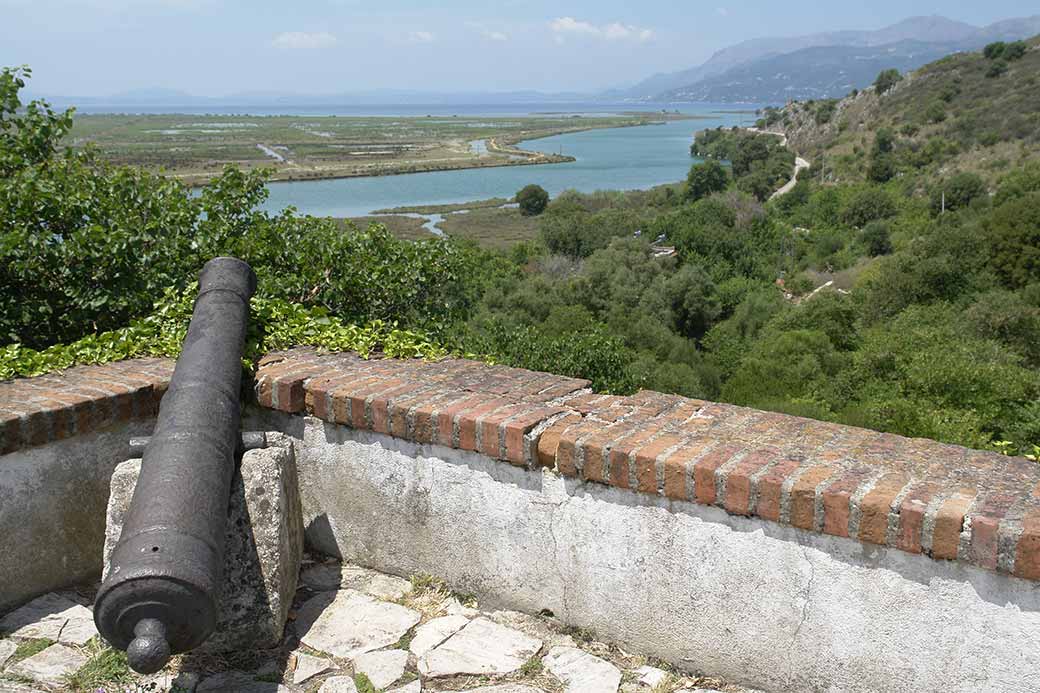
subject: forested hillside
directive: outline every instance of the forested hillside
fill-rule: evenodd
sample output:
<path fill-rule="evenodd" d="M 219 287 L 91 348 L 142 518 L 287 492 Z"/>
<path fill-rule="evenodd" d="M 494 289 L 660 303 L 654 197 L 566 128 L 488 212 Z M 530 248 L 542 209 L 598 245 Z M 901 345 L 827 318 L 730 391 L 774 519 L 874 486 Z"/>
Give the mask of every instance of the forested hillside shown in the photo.
<path fill-rule="evenodd" d="M 647 191 L 560 194 L 538 215 L 539 240 L 492 253 L 454 239 L 402 242 L 377 225 L 363 232 L 325 220 L 257 212 L 263 178 L 231 169 L 194 198 L 178 183 L 132 169 L 112 168 L 86 152 L 65 151 L 59 145 L 70 118 L 38 104 L 19 108 L 20 74 L 6 70 L 0 82 L 0 331 L 12 345 L 0 350 L 0 377 L 29 374 L 77 362 L 174 351 L 190 305 L 191 282 L 205 258 L 233 253 L 252 263 L 260 277 L 250 354 L 290 343 L 428 357 L 453 350 L 526 367 L 588 377 L 600 391 L 663 390 L 984 448 L 1033 453 L 1040 436 L 1040 171 L 1034 109 L 1028 111 L 1038 55 L 1034 41 L 1022 55 L 954 56 L 903 80 L 883 79 L 887 91 L 827 105 L 805 104 L 763 116 L 771 127 L 786 126 L 795 149 L 814 163 L 790 193 L 770 200 L 792 158 L 773 136 L 724 131 L 702 136 L 692 151 L 718 157 L 693 166 L 688 181 Z M 1001 165 L 981 165 L 973 153 L 1002 157 Z M 943 104 L 944 118 L 927 120 L 936 99 Z M 972 119 L 980 133 L 953 138 Z M 944 99 L 946 84 L 956 78 L 960 90 Z"/>

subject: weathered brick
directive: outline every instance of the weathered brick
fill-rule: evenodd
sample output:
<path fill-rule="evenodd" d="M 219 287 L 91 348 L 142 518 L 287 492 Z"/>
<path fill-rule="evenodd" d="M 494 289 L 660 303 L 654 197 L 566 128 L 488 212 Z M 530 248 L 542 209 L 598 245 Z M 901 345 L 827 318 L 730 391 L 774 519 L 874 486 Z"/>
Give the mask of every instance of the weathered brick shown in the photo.
<path fill-rule="evenodd" d="M 628 480 L 635 466 L 634 453 L 658 432 L 655 426 L 641 425 L 628 428 L 629 433 L 613 441 L 608 460 L 611 478 L 623 476 Z"/>
<path fill-rule="evenodd" d="M 331 394 L 341 386 L 348 386 L 358 380 L 357 375 L 351 374 L 344 376 L 327 376 L 313 379 L 305 386 L 305 408 L 308 413 L 320 419 L 327 421 L 335 421 L 334 408 L 330 406 Z"/>
<path fill-rule="evenodd" d="M 532 410 L 526 410 L 503 423 L 504 436 L 507 460 L 515 464 L 524 464 L 527 460 L 527 450 L 525 450 L 525 437 L 535 428 L 543 422 L 565 410 L 554 407 L 539 407 Z"/>
<path fill-rule="evenodd" d="M 464 393 L 451 392 L 436 398 L 431 398 L 414 406 L 413 421 L 413 439 L 418 443 L 431 443 L 437 441 L 437 421 L 439 412 L 446 410 L 455 404 L 463 402 L 472 396 Z M 449 421 L 448 437 L 451 437 L 451 426 Z"/>
<path fill-rule="evenodd" d="M 557 452 L 561 444 L 561 437 L 569 427 L 582 421 L 582 415 L 573 412 L 562 418 L 544 430 L 540 435 L 537 446 L 538 464 L 544 467 L 554 467 L 557 463 Z M 573 442 L 570 449 L 573 453 Z M 573 458 L 569 463 L 573 466 Z M 576 475 L 576 471 L 569 476 Z"/>
<path fill-rule="evenodd" d="M 972 491 L 968 489 L 963 489 L 945 500 L 937 511 L 934 526 L 931 555 L 937 559 L 953 560 L 957 558 L 961 533 L 965 517 L 973 501 Z"/>
<path fill-rule="evenodd" d="M 508 419 L 529 409 L 531 405 L 510 403 L 482 416 L 477 426 L 480 433 L 480 451 L 487 456 L 494 458 L 501 458 L 504 440 L 504 431 L 500 430 L 501 425 Z"/>
<path fill-rule="evenodd" d="M 896 547 L 903 551 L 911 553 L 922 553 L 923 530 L 928 506 L 934 496 L 940 489 L 936 484 L 919 483 L 914 485 L 908 494 L 904 497 L 899 510 L 899 523 L 896 538 Z"/>
<path fill-rule="evenodd" d="M 1017 541 L 1015 552 L 1014 570 L 1013 574 L 1018 577 L 1031 580 L 1040 580 L 1040 508 L 1034 507 L 1023 516 L 1022 523 L 1022 532 Z"/>
<path fill-rule="evenodd" d="M 614 441 L 622 438 L 635 429 L 619 425 L 608 425 L 600 423 L 592 434 L 585 437 L 580 444 L 581 453 L 583 461 L 582 476 L 585 480 L 601 483 L 607 483 L 622 488 L 629 488 L 629 477 L 627 464 L 623 469 L 609 469 L 609 452 Z"/>
<path fill-rule="evenodd" d="M 698 503 L 709 505 L 714 504 L 716 500 L 716 489 L 715 474 L 716 470 L 744 449 L 740 446 L 728 443 L 712 450 L 695 462 L 694 468 L 695 490 L 695 498 Z"/>
<path fill-rule="evenodd" d="M 782 510 L 782 492 L 783 486 L 787 479 L 801 468 L 802 462 L 796 459 L 787 458 L 780 461 L 759 478 L 757 486 L 758 494 L 754 514 L 764 519 L 776 522 L 780 521 Z"/>
<path fill-rule="evenodd" d="M 636 476 L 639 491 L 643 493 L 658 494 L 658 458 L 667 450 L 682 442 L 682 438 L 673 434 L 664 434 L 655 439 L 644 447 L 638 450 L 634 455 Z M 661 461 L 662 471 L 661 477 L 663 478 L 663 461 Z"/>
<path fill-rule="evenodd" d="M 775 461 L 776 450 L 759 449 L 751 452 L 731 469 L 727 475 L 725 487 L 724 507 L 729 513 L 746 516 L 751 514 L 752 477 L 764 467 Z"/>
<path fill-rule="evenodd" d="M 446 447 L 454 447 L 454 429 L 456 417 L 463 411 L 487 401 L 490 397 L 480 394 L 470 394 L 443 407 L 438 410 L 435 425 L 435 442 Z"/>
<path fill-rule="evenodd" d="M 810 530 L 815 529 L 815 512 L 816 490 L 819 485 L 834 475 L 840 470 L 828 465 L 815 465 L 805 470 L 791 488 L 790 501 L 790 524 L 801 529 Z"/>
<path fill-rule="evenodd" d="M 693 468 L 695 461 L 711 449 L 713 442 L 707 439 L 698 439 L 685 442 L 682 446 L 668 455 L 664 462 L 664 492 L 667 497 L 676 500 L 694 500 Z"/>
<path fill-rule="evenodd" d="M 559 378 L 557 383 L 545 389 L 539 393 L 546 400 L 558 398 L 578 391 L 588 387 L 591 381 L 586 380 L 567 378 Z"/>
<path fill-rule="evenodd" d="M 970 547 L 967 560 L 976 565 L 991 570 L 996 570 L 998 566 L 998 533 L 1001 521 L 1020 496 L 1009 493 L 991 493 L 975 509 L 972 514 Z"/>
<path fill-rule="evenodd" d="M 399 385 L 387 387 L 369 395 L 366 400 L 366 407 L 369 412 L 369 425 L 372 431 L 382 434 L 390 434 L 389 406 L 391 399 L 399 395 L 411 394 L 422 387 L 414 382 L 405 382 Z"/>
<path fill-rule="evenodd" d="M 422 405 L 439 399 L 444 394 L 436 383 L 426 382 L 405 393 L 393 396 L 388 402 L 389 432 L 391 436 L 409 440 L 415 440 L 413 432 L 410 428 L 410 417 L 413 411 Z"/>
<path fill-rule="evenodd" d="M 458 414 L 459 434 L 458 448 L 464 450 L 477 451 L 477 441 L 476 428 L 479 420 L 486 415 L 505 405 L 510 404 L 509 400 L 502 398 L 493 398 L 482 402 Z"/>
<path fill-rule="evenodd" d="M 893 503 L 909 481 L 907 475 L 897 472 L 883 476 L 864 497 L 860 504 L 861 516 L 858 537 L 861 541 L 881 545 L 886 545 L 887 541 L 888 519 Z"/>
<path fill-rule="evenodd" d="M 0 419 L 0 454 L 7 454 L 17 450 L 22 446 L 21 435 L 21 426 L 20 417 L 14 414 L 4 414 Z"/>
<path fill-rule="evenodd" d="M 332 396 L 335 400 L 344 399 L 350 414 L 350 425 L 354 428 L 360 430 L 368 430 L 372 426 L 367 413 L 368 398 L 372 395 L 394 389 L 403 385 L 403 380 L 391 379 L 375 379 L 361 384 L 355 383 L 341 387 L 334 391 Z"/>
<path fill-rule="evenodd" d="M 849 537 L 849 526 L 851 511 L 851 501 L 852 497 L 860 487 L 870 476 L 870 471 L 862 468 L 855 468 L 843 472 L 822 490 L 822 498 L 824 513 L 823 532 L 834 536 Z"/>

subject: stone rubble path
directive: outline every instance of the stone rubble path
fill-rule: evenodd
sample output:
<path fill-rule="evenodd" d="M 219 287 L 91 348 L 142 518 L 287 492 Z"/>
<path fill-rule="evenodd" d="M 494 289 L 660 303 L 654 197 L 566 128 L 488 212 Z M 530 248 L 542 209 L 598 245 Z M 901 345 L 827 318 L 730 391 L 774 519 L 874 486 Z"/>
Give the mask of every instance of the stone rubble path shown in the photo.
<path fill-rule="evenodd" d="M 136 693 L 175 690 L 179 693 L 359 693 L 364 678 L 382 693 L 754 693 L 718 680 L 684 675 L 615 646 L 596 641 L 590 632 L 566 627 L 550 616 L 534 616 L 513 611 L 481 611 L 472 600 L 455 595 L 443 583 L 423 575 L 412 581 L 353 565 L 307 561 L 280 650 L 219 655 L 190 653 L 177 658 L 160 674 L 90 689 Z M 70 592 L 45 595 L 0 618 L 0 693 L 51 693 L 68 689 L 66 678 L 84 666 L 101 648 L 86 599 Z"/>

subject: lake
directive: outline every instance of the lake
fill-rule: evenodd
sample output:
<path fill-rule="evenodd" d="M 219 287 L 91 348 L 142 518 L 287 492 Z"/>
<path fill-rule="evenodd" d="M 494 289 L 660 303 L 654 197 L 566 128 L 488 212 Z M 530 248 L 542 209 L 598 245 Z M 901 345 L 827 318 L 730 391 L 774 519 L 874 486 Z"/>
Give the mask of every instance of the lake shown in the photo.
<path fill-rule="evenodd" d="M 721 112 L 732 106 L 654 104 L 652 108 L 616 104 L 611 111 L 676 109 L 704 119 L 671 122 L 659 125 L 598 130 L 561 135 L 519 143 L 525 149 L 561 153 L 577 158 L 571 163 L 472 169 L 375 177 L 269 183 L 270 196 L 264 206 L 267 211 L 277 212 L 291 205 L 301 213 L 317 216 L 353 217 L 366 215 L 377 209 L 411 205 L 443 204 L 500 197 L 510 197 L 527 184 L 539 184 L 553 196 L 567 189 L 589 192 L 606 189 L 626 190 L 647 188 L 684 179 L 692 162 L 688 152 L 693 133 L 701 129 L 752 123 L 754 115 Z M 548 103 L 544 108 L 512 109 L 517 114 L 563 110 Z M 468 115 L 487 115 L 489 111 L 476 107 L 472 110 L 452 111 Z M 601 105 L 582 107 L 584 113 L 607 112 Z"/>

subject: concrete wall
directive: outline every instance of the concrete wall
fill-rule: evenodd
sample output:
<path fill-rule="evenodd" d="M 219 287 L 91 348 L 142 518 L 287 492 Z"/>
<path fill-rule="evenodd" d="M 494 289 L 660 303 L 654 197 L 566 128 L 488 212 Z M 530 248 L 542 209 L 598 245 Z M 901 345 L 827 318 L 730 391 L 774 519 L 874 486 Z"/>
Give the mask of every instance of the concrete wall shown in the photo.
<path fill-rule="evenodd" d="M 559 477 L 552 471 L 531 471 L 473 453 L 405 441 L 297 416 L 269 415 L 267 426 L 290 432 L 300 440 L 297 456 L 308 541 L 314 548 L 399 575 L 429 573 L 446 578 L 456 589 L 476 593 L 484 602 L 531 612 L 547 609 L 569 624 L 593 629 L 599 636 L 654 654 L 687 670 L 713 674 L 773 691 L 899 692 L 913 691 L 1030 693 L 1040 690 L 1040 584 L 953 563 L 726 513 L 719 509 Z"/>
<path fill-rule="evenodd" d="M 25 448 L 0 457 L 0 611 L 52 590 L 91 580 L 100 575 L 106 509 L 110 479 L 116 465 L 127 458 L 129 437 L 137 435 L 147 435 L 154 425 L 154 421 L 138 420 L 114 425 L 100 432 L 89 433 L 35 447 Z"/>

